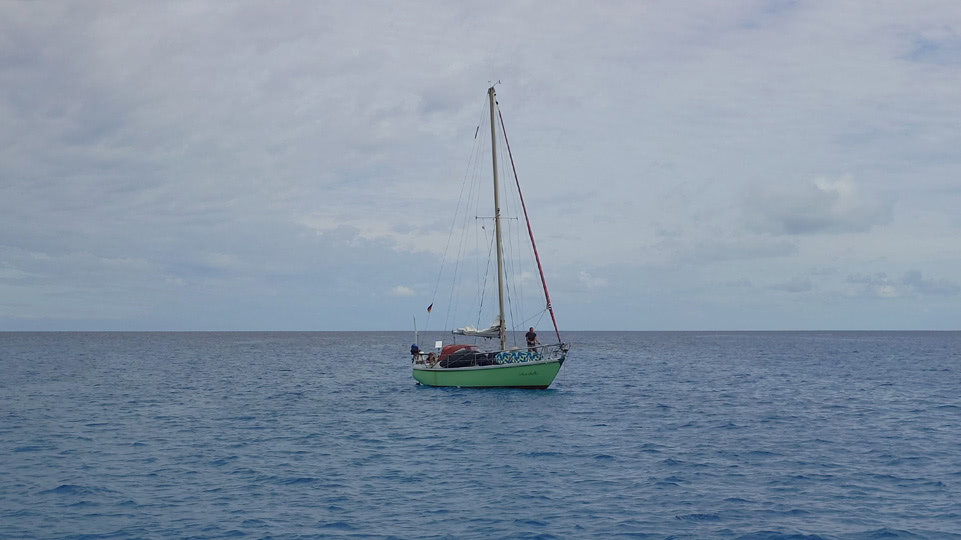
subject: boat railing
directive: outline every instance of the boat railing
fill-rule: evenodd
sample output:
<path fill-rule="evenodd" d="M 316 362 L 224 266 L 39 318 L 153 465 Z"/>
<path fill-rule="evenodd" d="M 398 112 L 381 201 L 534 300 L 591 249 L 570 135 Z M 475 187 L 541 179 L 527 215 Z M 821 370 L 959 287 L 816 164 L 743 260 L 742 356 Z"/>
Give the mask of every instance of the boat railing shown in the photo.
<path fill-rule="evenodd" d="M 441 359 L 441 357 L 432 352 L 426 353 L 422 351 L 412 357 L 412 363 L 429 367 L 471 367 L 518 364 L 548 361 L 564 360 L 570 345 L 563 343 L 539 345 L 531 347 L 515 347 L 504 351 L 483 352 L 475 350 L 471 350 L 455 353 Z"/>
<path fill-rule="evenodd" d="M 541 360 L 554 360 L 563 359 L 566 355 L 568 348 L 568 344 L 562 343 L 554 343 L 556 344 L 539 345 L 532 347 L 528 347 L 521 349 L 533 352 L 541 356 Z"/>

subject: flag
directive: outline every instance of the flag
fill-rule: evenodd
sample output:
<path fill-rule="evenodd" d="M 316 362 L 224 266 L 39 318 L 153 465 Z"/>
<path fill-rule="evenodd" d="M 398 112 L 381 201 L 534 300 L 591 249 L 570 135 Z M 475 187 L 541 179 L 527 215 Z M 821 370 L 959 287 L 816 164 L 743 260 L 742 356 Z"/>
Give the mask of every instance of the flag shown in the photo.
<path fill-rule="evenodd" d="M 431 303 L 427 308 L 427 312 L 430 313 L 432 309 L 433 304 Z"/>

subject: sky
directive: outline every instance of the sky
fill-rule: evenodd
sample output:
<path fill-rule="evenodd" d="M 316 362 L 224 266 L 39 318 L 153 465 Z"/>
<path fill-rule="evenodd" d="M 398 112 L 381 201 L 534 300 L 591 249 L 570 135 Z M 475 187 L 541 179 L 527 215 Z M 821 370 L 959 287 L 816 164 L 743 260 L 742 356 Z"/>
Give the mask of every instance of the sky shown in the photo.
<path fill-rule="evenodd" d="M 430 303 L 450 223 L 490 84 L 495 81 L 559 326 L 575 330 L 961 330 L 961 6 L 953 0 L 653 2 L 242 1 L 0 2 L 0 330 L 408 330 Z"/>

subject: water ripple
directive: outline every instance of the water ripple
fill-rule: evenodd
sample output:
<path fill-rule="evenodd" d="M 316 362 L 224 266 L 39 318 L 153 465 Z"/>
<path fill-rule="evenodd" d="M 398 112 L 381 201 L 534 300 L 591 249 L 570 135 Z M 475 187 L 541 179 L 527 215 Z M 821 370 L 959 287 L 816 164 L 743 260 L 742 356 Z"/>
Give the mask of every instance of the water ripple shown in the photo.
<path fill-rule="evenodd" d="M 959 383 L 961 372 L 961 333 L 631 333 L 572 333 L 576 348 L 550 391 L 440 389 L 415 386 L 404 353 L 410 336 L 399 333 L 0 334 L 0 363 L 0 538 L 104 539 L 109 538 L 608 538 L 778 540 L 961 539 L 961 443 Z"/>

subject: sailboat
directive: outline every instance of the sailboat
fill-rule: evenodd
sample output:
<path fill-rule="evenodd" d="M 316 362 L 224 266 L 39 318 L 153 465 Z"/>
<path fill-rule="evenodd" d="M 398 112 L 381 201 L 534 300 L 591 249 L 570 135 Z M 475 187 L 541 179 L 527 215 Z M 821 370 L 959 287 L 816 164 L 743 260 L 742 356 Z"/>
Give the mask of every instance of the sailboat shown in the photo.
<path fill-rule="evenodd" d="M 496 340 L 495 345 L 483 348 L 475 344 L 434 342 L 436 352 L 424 352 L 416 342 L 416 317 L 415 322 L 415 342 L 411 349 L 413 377 L 419 384 L 430 386 L 475 388 L 498 387 L 545 389 L 551 385 L 567 357 L 569 345 L 561 340 L 533 235 L 503 124 L 503 119 L 496 105 L 495 89 L 492 85 L 487 91 L 489 103 L 493 176 L 494 242 L 496 249 L 498 314 L 486 329 L 468 325 L 453 330 L 451 334 L 461 339 L 468 338 Z M 543 290 L 545 307 L 553 324 L 556 342 L 545 344 L 527 338 L 522 345 L 509 343 L 505 310 L 505 276 L 504 245 L 497 154 L 497 122 L 499 118 L 502 130 L 528 235 Z M 520 330 L 511 331 L 511 336 L 516 340 L 526 327 L 520 325 Z"/>

